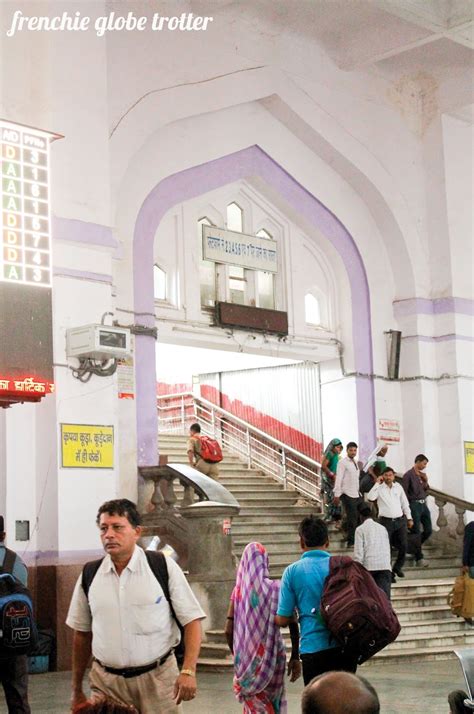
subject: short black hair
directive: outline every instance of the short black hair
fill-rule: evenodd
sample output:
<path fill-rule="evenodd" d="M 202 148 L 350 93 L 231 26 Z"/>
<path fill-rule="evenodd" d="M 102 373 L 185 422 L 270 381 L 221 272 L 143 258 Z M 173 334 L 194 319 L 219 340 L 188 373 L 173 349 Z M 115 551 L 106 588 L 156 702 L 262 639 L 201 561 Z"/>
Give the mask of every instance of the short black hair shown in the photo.
<path fill-rule="evenodd" d="M 358 504 L 357 509 L 360 515 L 364 517 L 367 517 L 372 516 L 372 509 L 369 503 L 363 501 Z"/>
<path fill-rule="evenodd" d="M 298 532 L 306 547 L 316 547 L 325 545 L 328 541 L 328 529 L 326 523 L 321 519 L 313 515 L 311 515 L 302 519 L 299 526 Z"/>
<path fill-rule="evenodd" d="M 350 442 L 348 442 L 346 446 L 346 450 L 352 447 L 354 447 L 358 448 L 358 446 L 356 442 L 352 441 Z"/>
<path fill-rule="evenodd" d="M 115 499 L 106 502 L 101 505 L 98 511 L 96 521 L 98 526 L 100 522 L 100 518 L 102 514 L 114 515 L 126 517 L 130 524 L 135 528 L 139 526 L 141 522 L 141 518 L 135 503 L 127 499 Z"/>
<path fill-rule="evenodd" d="M 390 466 L 386 466 L 384 470 L 383 469 L 383 474 L 384 474 L 390 471 L 391 472 L 395 473 L 395 469 Z"/>
<path fill-rule="evenodd" d="M 199 424 L 197 423 L 193 423 L 190 427 L 190 431 L 197 433 L 199 433 L 201 432 L 201 428 Z"/>
<path fill-rule="evenodd" d="M 415 463 L 418 463 L 422 461 L 427 461 L 428 463 L 429 459 L 423 454 L 418 454 L 415 458 Z"/>

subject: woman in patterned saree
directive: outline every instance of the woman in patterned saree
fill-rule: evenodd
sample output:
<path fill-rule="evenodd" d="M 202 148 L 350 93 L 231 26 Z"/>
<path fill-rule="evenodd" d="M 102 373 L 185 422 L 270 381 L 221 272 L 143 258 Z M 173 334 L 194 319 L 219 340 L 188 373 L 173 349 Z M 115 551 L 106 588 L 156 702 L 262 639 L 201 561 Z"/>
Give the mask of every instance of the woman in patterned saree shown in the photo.
<path fill-rule="evenodd" d="M 286 650 L 280 630 L 275 623 L 279 591 L 279 581 L 274 581 L 269 578 L 268 555 L 264 547 L 258 543 L 249 543 L 244 549 L 237 572 L 236 585 L 233 591 L 226 624 L 226 635 L 229 646 L 234 655 L 234 691 L 237 698 L 243 705 L 243 714 L 286 714 L 287 710 L 284 681 L 286 666 Z M 296 621 L 290 625 L 292 652 L 288 667 L 289 681 L 294 681 L 301 675 L 301 664 L 299 658 L 299 637 L 298 626 Z"/>

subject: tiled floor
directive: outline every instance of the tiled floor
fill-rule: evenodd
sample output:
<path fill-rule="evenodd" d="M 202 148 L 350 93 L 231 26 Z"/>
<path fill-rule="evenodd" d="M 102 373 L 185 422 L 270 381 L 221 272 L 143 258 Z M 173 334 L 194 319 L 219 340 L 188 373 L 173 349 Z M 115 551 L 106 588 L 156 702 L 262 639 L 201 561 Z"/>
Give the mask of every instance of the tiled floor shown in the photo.
<path fill-rule="evenodd" d="M 362 666 L 358 672 L 370 680 L 379 693 L 382 714 L 448 714 L 447 695 L 452 689 L 463 688 L 464 684 L 460 666 L 457 661 L 452 660 L 440 662 L 400 665 Z M 184 711 L 190 714 L 239 714 L 243 709 L 233 698 L 231 674 L 202 673 L 199 677 L 199 694 L 194 702 L 185 705 Z M 30 676 L 30 701 L 33 714 L 66 714 L 69 710 L 69 695 L 70 673 L 49 673 Z M 300 700 L 302 683 L 288 684 L 288 714 L 298 714 L 300 710 Z M 0 714 L 7 714 L 3 699 L 0 704 Z"/>

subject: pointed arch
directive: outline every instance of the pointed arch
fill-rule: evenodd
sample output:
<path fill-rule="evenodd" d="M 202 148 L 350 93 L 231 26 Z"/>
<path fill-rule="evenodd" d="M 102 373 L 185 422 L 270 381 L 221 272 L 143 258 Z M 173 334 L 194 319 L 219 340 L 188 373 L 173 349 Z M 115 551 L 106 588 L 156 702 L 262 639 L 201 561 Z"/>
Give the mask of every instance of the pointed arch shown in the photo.
<path fill-rule="evenodd" d="M 342 259 L 350 284 L 352 308 L 352 334 L 356 373 L 372 374 L 373 370 L 372 337 L 369 285 L 363 261 L 354 239 L 337 217 L 257 145 L 242 150 L 181 171 L 162 180 L 151 190 L 141 206 L 135 226 L 133 250 L 134 296 L 135 312 L 142 322 L 154 327 L 153 306 L 153 244 L 155 233 L 162 218 L 173 206 L 242 179 L 257 177 L 281 196 L 291 209 L 295 210 L 329 240 Z M 138 337 L 136 347 L 136 392 L 138 465 L 151 465 L 157 463 L 157 423 L 155 389 L 155 343 L 152 337 Z M 360 442 L 375 446 L 375 402 L 373 380 L 356 376 L 356 395 Z"/>

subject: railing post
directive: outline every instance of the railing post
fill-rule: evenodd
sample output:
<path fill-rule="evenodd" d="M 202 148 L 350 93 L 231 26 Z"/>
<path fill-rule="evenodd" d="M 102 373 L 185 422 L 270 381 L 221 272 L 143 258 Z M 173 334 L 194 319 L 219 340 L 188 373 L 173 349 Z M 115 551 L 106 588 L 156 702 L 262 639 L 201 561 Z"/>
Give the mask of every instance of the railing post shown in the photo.
<path fill-rule="evenodd" d="M 247 466 L 249 470 L 251 467 L 251 442 L 249 429 L 247 427 L 246 432 L 246 437 L 247 457 Z"/>
<path fill-rule="evenodd" d="M 211 418 L 212 432 L 214 439 L 216 436 L 216 431 L 215 416 L 215 412 L 214 407 L 212 407 L 211 412 Z"/>
<path fill-rule="evenodd" d="M 181 424 L 183 432 L 185 431 L 185 415 L 184 400 L 185 398 L 183 394 L 181 397 Z"/>
<path fill-rule="evenodd" d="M 284 449 L 282 449 L 281 454 L 281 463 L 282 475 L 284 487 L 285 491 L 287 488 L 287 481 L 286 460 L 286 453 Z"/>

